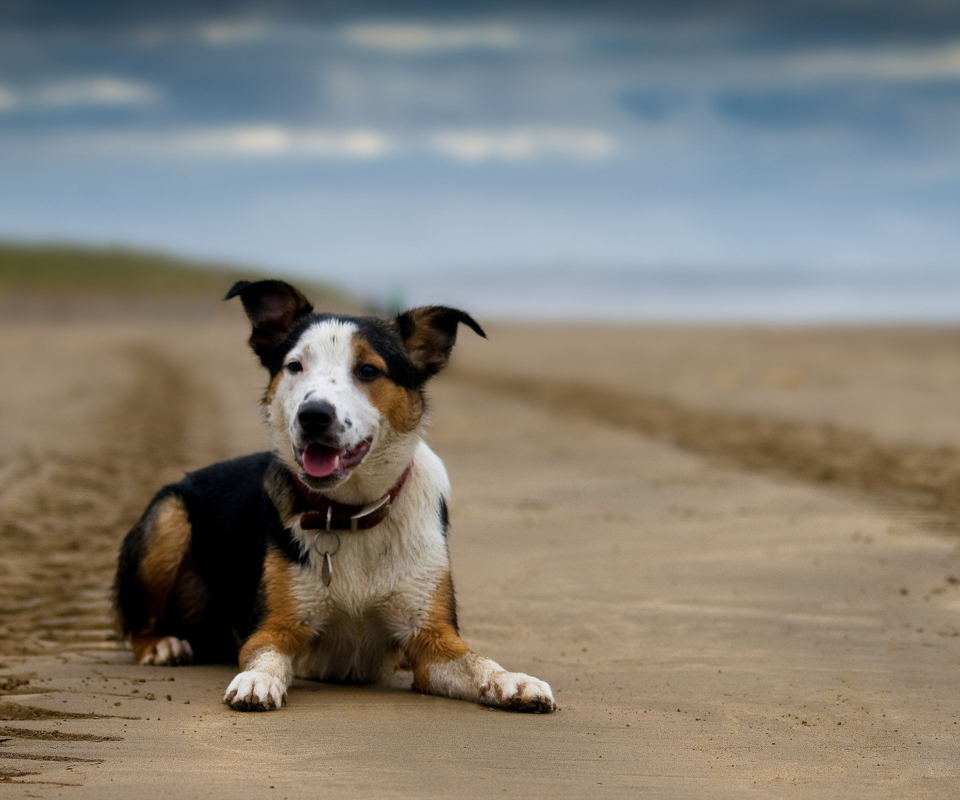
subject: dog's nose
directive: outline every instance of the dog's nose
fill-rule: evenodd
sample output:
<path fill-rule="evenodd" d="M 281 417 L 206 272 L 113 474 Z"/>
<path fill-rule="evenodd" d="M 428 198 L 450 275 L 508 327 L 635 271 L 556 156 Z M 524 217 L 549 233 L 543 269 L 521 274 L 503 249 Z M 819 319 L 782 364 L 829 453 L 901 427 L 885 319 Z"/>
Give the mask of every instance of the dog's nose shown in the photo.
<path fill-rule="evenodd" d="M 336 419 L 336 410 L 330 403 L 323 401 L 311 401 L 301 406 L 298 412 L 297 417 L 301 429 L 306 436 L 318 437 L 327 432 Z"/>

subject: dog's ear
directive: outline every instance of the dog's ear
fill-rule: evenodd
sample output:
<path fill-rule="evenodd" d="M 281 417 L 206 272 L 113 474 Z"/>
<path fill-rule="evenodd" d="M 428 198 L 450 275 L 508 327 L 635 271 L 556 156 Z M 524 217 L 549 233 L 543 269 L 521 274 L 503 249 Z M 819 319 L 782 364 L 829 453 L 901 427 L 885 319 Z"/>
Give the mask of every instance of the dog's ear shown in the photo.
<path fill-rule="evenodd" d="M 252 331 L 249 341 L 251 347 L 260 359 L 262 364 L 273 372 L 273 355 L 299 319 L 313 312 L 313 306 L 296 288 L 280 280 L 263 280 L 255 282 L 238 280 L 226 295 L 225 300 L 240 296 L 245 311 L 252 325 Z"/>
<path fill-rule="evenodd" d="M 396 323 L 408 355 L 414 365 L 426 379 L 436 374 L 446 365 L 455 342 L 459 324 L 464 324 L 480 336 L 486 339 L 486 334 L 477 322 L 468 314 L 460 310 L 442 306 L 430 306 L 412 309 L 396 316 Z"/>

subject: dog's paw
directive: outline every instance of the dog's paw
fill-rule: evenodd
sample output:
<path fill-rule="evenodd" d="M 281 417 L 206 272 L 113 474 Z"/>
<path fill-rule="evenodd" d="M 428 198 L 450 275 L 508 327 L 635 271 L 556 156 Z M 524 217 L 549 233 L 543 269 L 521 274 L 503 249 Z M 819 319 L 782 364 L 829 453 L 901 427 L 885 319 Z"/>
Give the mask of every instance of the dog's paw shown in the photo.
<path fill-rule="evenodd" d="M 192 648 L 188 641 L 171 636 L 167 636 L 158 640 L 148 647 L 139 660 L 140 665 L 174 666 L 192 663 L 193 658 Z"/>
<path fill-rule="evenodd" d="M 550 686 L 537 678 L 521 673 L 498 672 L 480 686 L 479 703 L 509 711 L 536 713 L 550 713 L 557 709 Z"/>
<path fill-rule="evenodd" d="M 246 671 L 238 674 L 228 686 L 223 701 L 232 708 L 239 711 L 267 711 L 280 708 L 285 702 L 286 696 L 286 688 L 283 682 L 269 673 L 258 671 Z"/>

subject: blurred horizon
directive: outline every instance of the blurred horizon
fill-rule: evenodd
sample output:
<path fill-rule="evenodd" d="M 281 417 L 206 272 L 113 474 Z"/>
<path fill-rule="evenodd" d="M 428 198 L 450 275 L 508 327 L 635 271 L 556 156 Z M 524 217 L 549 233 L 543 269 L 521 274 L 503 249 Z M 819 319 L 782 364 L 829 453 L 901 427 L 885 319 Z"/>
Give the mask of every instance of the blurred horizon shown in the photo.
<path fill-rule="evenodd" d="M 631 319 L 958 320 L 960 310 L 960 5 L 944 0 L 783 0 L 572 2 L 239 2 L 228 0 L 104 3 L 57 0 L 0 0 L 0 239 L 126 246 L 263 269 L 334 283 L 375 302 L 450 302 L 502 317 Z"/>

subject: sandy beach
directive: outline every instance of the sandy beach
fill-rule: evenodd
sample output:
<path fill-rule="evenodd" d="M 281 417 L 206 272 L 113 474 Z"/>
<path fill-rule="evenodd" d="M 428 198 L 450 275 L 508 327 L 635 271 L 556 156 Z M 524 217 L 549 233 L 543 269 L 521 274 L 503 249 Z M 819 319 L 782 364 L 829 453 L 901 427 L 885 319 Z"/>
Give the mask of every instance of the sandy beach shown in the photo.
<path fill-rule="evenodd" d="M 124 798 L 140 793 L 202 798 L 530 798 L 656 797 L 661 798 L 953 798 L 960 789 L 960 512 L 960 329 L 802 329 L 489 325 L 490 341 L 463 334 L 451 369 L 433 384 L 430 444 L 446 461 L 453 483 L 451 548 L 463 636 L 479 652 L 552 683 L 561 711 L 551 716 L 514 715 L 413 693 L 403 672 L 376 688 L 295 683 L 288 707 L 271 714 L 238 714 L 219 702 L 233 671 L 228 666 L 139 667 L 111 633 L 108 592 L 119 541 L 155 489 L 192 468 L 266 447 L 256 405 L 264 380 L 246 346 L 247 324 L 235 307 L 205 319 L 199 314 L 60 319 L 25 316 L 0 324 L 0 797 Z"/>

